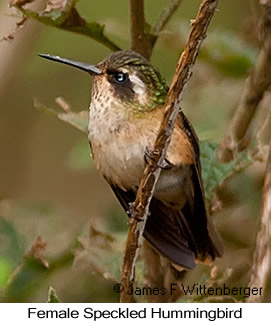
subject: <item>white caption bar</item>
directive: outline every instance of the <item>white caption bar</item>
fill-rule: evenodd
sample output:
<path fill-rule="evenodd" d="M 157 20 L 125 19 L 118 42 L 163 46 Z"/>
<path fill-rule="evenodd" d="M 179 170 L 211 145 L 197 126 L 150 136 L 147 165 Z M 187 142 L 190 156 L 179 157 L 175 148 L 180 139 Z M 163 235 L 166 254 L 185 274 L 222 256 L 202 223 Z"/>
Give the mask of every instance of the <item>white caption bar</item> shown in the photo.
<path fill-rule="evenodd" d="M 201 303 L 155 304 L 130 304 L 108 303 L 93 303 L 89 304 L 75 303 L 56 303 L 52 304 L 44 303 L 17 304 L 13 303 L 5 304 L 0 304 L 0 322 L 18 322 L 22 323 L 29 322 L 33 323 L 44 322 L 115 322 L 119 320 L 127 322 L 136 322 L 164 320 L 169 320 L 175 322 L 221 322 L 225 321 L 246 322 L 269 322 L 268 320 L 270 309 L 270 304 L 246 304 L 240 303 L 236 304 L 226 303 L 215 303 L 209 304 Z"/>

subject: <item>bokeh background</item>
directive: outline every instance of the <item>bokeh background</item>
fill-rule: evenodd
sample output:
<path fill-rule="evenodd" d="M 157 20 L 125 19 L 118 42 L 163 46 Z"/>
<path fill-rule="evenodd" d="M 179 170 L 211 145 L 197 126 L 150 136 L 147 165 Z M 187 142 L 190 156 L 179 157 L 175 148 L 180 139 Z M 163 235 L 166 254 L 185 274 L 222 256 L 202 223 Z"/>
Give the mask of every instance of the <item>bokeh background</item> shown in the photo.
<path fill-rule="evenodd" d="M 107 185 L 92 165 L 86 136 L 76 129 L 33 107 L 34 97 L 51 109 L 59 109 L 55 97 L 63 97 L 75 111 L 87 110 L 90 102 L 91 80 L 87 75 L 71 68 L 43 60 L 36 55 L 40 53 L 49 53 L 95 64 L 111 52 L 102 45 L 90 39 L 43 25 L 34 21 L 29 21 L 11 42 L 0 41 L 0 288 L 4 286 L 21 263 L 37 237 L 41 236 L 47 243 L 43 258 L 57 263 L 51 273 L 39 276 L 36 272 L 29 272 L 22 276 L 21 286 L 29 286 L 9 293 L 2 300 L 10 302 L 46 302 L 49 285 L 54 287 L 62 302 L 107 302 L 118 301 L 118 295 L 112 290 L 113 282 L 96 273 L 87 266 L 73 265 L 69 252 L 74 250 L 91 224 L 101 232 L 124 233 L 127 227 L 127 219 Z M 183 108 L 201 138 L 219 142 L 222 138 L 240 96 L 245 77 L 256 59 L 258 51 L 257 22 L 260 12 L 258 0 L 221 0 L 183 101 Z M 254 164 L 244 172 L 228 181 L 220 196 L 223 202 L 223 209 L 215 215 L 215 220 L 226 246 L 225 256 L 217 262 L 222 275 L 229 276 L 229 284 L 247 285 L 260 209 L 263 166 Z M 185 0 L 162 34 L 153 52 L 152 61 L 170 83 L 176 64 L 189 30 L 189 22 L 196 14 L 200 1 Z M 77 5 L 79 12 L 88 20 L 105 24 L 107 36 L 116 42 L 122 49 L 129 48 L 129 13 L 128 1 L 118 0 L 111 1 L 105 0 L 94 1 L 80 0 Z M 0 0 L 0 39 L 14 30 L 19 14 L 8 6 L 7 1 Z M 146 18 L 149 23 L 153 23 L 169 0 L 146 0 Z M 194 275 L 200 280 L 205 269 L 198 268 Z M 33 5 L 39 8 L 43 5 L 42 1 Z"/>

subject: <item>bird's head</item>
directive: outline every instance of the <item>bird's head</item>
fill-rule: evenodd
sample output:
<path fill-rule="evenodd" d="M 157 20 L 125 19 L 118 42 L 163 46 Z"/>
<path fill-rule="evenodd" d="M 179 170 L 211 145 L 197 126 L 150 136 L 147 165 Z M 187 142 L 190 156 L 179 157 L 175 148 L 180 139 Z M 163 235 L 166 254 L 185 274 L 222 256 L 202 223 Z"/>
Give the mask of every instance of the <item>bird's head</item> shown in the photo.
<path fill-rule="evenodd" d="M 41 57 L 66 64 L 76 67 L 89 73 L 93 78 L 92 100 L 103 100 L 113 102 L 128 108 L 139 114 L 151 111 L 164 104 L 168 88 L 164 80 L 156 69 L 142 56 L 134 51 L 127 50 L 125 51 L 117 51 L 108 56 L 102 61 L 95 65 L 65 59 L 57 56 L 53 56 L 46 54 L 40 54 Z"/>

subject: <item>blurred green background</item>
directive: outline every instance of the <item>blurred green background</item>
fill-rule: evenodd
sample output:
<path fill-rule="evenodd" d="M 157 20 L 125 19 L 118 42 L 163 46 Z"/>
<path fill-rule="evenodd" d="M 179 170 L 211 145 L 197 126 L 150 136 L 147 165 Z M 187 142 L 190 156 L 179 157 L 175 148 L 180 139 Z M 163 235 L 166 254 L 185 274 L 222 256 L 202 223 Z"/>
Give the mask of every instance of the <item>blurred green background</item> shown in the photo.
<path fill-rule="evenodd" d="M 53 271 L 32 269 L 18 278 L 20 289 L 10 290 L 2 300 L 10 302 L 46 302 L 49 285 L 54 287 L 62 302 L 105 302 L 118 301 L 118 295 L 112 290 L 113 282 L 105 279 L 85 265 L 72 265 L 71 253 L 79 246 L 78 237 L 85 235 L 90 223 L 99 230 L 124 235 L 127 225 L 127 218 L 107 185 L 92 165 L 86 136 L 74 128 L 33 107 L 33 97 L 50 107 L 59 109 L 54 98 L 61 96 L 69 103 L 74 111 L 87 110 L 89 105 L 91 82 L 89 77 L 80 71 L 42 60 L 37 53 L 48 53 L 96 64 L 111 51 L 92 40 L 29 20 L 24 29 L 17 34 L 12 42 L 0 41 L 0 288 L 4 286 L 14 270 L 22 263 L 24 255 L 28 252 L 38 235 L 48 243 L 43 256 L 56 265 Z M 221 0 L 195 68 L 183 101 L 183 108 L 202 139 L 218 141 L 222 139 L 233 111 L 239 99 L 244 80 L 258 53 L 257 23 L 260 11 L 258 0 Z M 225 207 L 215 216 L 217 224 L 226 245 L 226 255 L 217 262 L 222 274 L 231 270 L 230 283 L 246 287 L 260 208 L 260 200 L 263 170 L 262 165 L 254 165 L 230 181 L 220 195 Z M 152 61 L 165 77 L 169 83 L 174 72 L 177 60 L 189 31 L 189 21 L 195 17 L 200 1 L 184 0 L 179 9 L 163 32 L 153 52 Z M 129 13 L 128 1 L 114 0 L 114 5 L 107 0 L 92 1 L 80 0 L 77 7 L 81 15 L 90 20 L 106 24 L 105 34 L 123 49 L 129 48 Z M 0 0 L 0 37 L 5 36 L 14 30 L 18 15 L 14 9 L 9 9 L 6 1 Z M 161 11 L 170 1 L 160 0 L 146 0 L 146 18 L 149 23 L 155 22 Z M 193 275 L 199 278 L 206 269 L 199 267 Z"/>

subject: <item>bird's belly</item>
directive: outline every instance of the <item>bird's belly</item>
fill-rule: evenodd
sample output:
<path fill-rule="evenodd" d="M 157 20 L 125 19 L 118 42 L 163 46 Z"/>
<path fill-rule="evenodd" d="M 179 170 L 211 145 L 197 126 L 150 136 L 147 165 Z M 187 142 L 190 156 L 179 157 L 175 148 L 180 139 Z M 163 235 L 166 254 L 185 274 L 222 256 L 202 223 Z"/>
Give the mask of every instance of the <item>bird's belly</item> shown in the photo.
<path fill-rule="evenodd" d="M 124 190 L 132 190 L 136 191 L 142 177 L 145 164 L 144 158 L 145 146 L 141 143 L 125 144 L 117 141 L 113 141 L 107 146 L 97 147 L 92 144 L 93 155 L 95 164 L 97 168 L 109 183 L 115 185 Z M 182 208 L 186 200 L 187 195 L 186 191 L 189 175 L 187 171 L 181 167 L 173 167 L 173 169 L 162 170 L 154 192 L 154 197 L 162 201 L 171 207 Z"/>
<path fill-rule="evenodd" d="M 135 190 L 139 183 L 143 173 L 144 167 L 144 145 L 140 142 L 126 142 L 122 140 L 112 138 L 111 142 L 106 144 L 98 145 L 91 143 L 94 160 L 95 164 L 97 168 L 105 178 L 109 182 L 120 187 L 121 189 L 126 190 L 132 189 Z"/>

